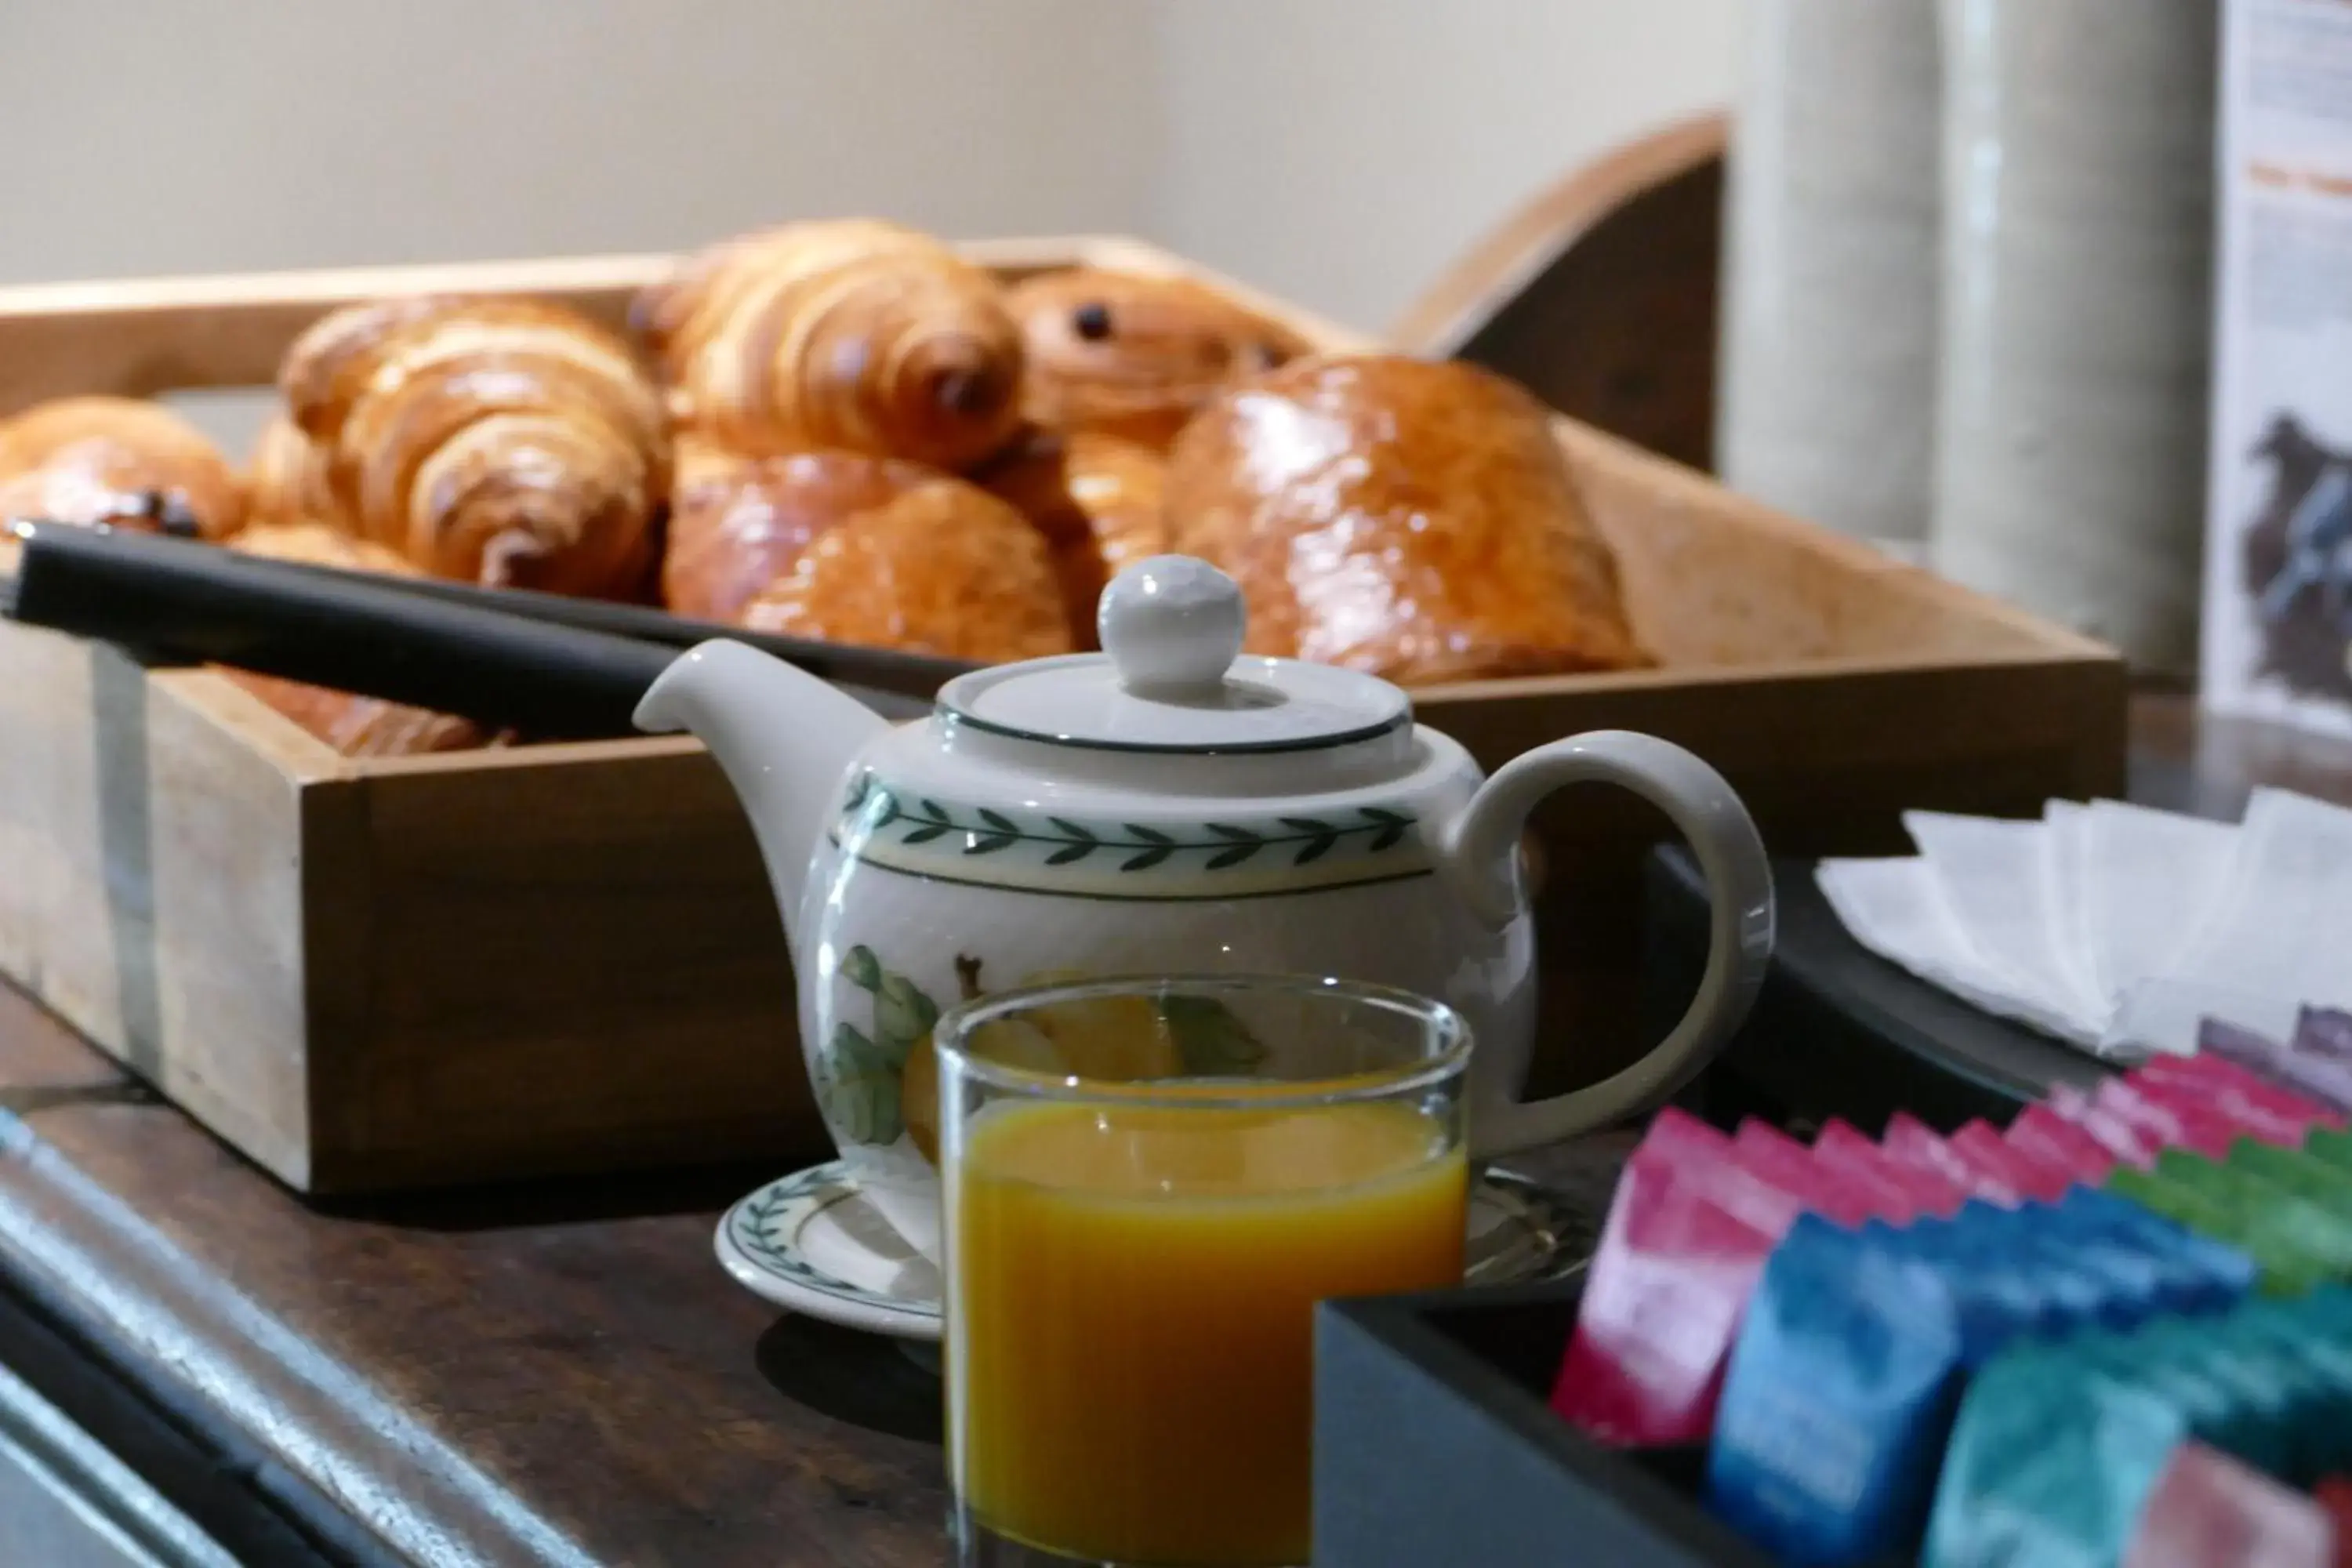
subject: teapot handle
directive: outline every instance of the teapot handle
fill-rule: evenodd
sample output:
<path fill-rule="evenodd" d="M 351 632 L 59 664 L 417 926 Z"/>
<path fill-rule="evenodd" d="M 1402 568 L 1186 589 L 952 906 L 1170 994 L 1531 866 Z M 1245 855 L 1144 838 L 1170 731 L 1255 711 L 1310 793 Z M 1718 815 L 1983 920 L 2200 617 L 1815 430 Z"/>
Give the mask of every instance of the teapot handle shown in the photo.
<path fill-rule="evenodd" d="M 1630 789 L 1664 811 L 1692 846 L 1705 873 L 1711 908 L 1709 956 L 1695 1000 L 1671 1034 L 1642 1058 L 1596 1085 L 1541 1101 L 1484 1101 L 1472 1107 L 1472 1154 L 1482 1159 L 1565 1140 L 1654 1103 L 1698 1070 L 1743 1020 L 1766 974 L 1773 942 L 1774 897 L 1769 867 L 1757 828 L 1738 795 L 1718 772 L 1687 750 L 1654 737 L 1624 731 L 1598 731 L 1553 742 L 1516 758 L 1485 783 L 1445 836 L 1442 868 L 1476 918 L 1499 930 L 1528 910 L 1515 849 L 1529 813 L 1545 796 L 1570 784 L 1602 781 Z"/>

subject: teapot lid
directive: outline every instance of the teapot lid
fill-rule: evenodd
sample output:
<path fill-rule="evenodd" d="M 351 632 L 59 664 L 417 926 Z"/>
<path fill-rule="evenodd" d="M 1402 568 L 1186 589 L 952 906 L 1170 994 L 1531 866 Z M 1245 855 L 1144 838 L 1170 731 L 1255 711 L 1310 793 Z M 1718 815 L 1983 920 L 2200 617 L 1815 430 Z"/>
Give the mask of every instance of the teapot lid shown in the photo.
<path fill-rule="evenodd" d="M 1239 584 L 1206 561 L 1162 554 L 1120 571 L 1100 596 L 1097 621 L 1104 652 L 1045 658 L 972 672 L 950 681 L 940 693 L 939 712 L 949 721 L 1024 740 L 1097 750 L 1223 753 L 1309 751 L 1370 741 L 1412 723 L 1410 700 L 1396 686 L 1365 673 L 1294 659 L 1240 655 L 1246 618 Z"/>

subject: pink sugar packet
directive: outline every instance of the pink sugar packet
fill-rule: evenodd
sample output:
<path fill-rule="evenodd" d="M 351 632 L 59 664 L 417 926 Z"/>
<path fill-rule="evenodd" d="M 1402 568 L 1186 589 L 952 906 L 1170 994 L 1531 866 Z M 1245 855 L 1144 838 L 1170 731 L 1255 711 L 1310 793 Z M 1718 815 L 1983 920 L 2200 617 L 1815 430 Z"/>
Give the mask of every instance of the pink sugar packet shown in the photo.
<path fill-rule="evenodd" d="M 2166 1056 L 2153 1058 L 2128 1076 L 2148 1084 L 2170 1084 L 2205 1096 L 2214 1108 L 2264 1142 L 2288 1147 L 2299 1146 L 2311 1129 L 2319 1126 L 2341 1128 L 2346 1119 L 2340 1111 L 2264 1079 L 2250 1070 L 2221 1057 L 2201 1054 L 2189 1057 Z"/>
<path fill-rule="evenodd" d="M 2289 1119 L 2242 1101 L 2231 1102 L 2217 1093 L 2210 1083 L 2168 1076 L 2151 1077 L 2135 1069 L 2124 1079 L 2133 1091 L 2178 1118 L 2185 1144 L 2205 1152 L 2217 1142 L 2222 1157 L 2242 1137 L 2282 1147 L 2299 1147 L 2312 1127 L 2308 1121 Z"/>
<path fill-rule="evenodd" d="M 2312 1098 L 2342 1112 L 2352 1112 L 2352 1062 L 2341 1062 L 2324 1055 L 2294 1051 L 2252 1030 L 2210 1016 L 2200 1021 L 2198 1035 L 2199 1054 L 2219 1057 L 2294 1092 Z"/>
<path fill-rule="evenodd" d="M 1748 1300 L 1772 1248 L 1805 1204 L 1787 1189 L 1760 1178 L 1734 1158 L 1730 1139 L 1696 1119 L 1672 1108 L 1659 1111 L 1620 1177 L 1596 1255 L 1589 1266 L 1577 1323 L 1553 1391 L 1551 1405 L 1559 1415 L 1603 1441 L 1628 1446 L 1703 1443 L 1710 1431 L 1725 1367 Z"/>
<path fill-rule="evenodd" d="M 2334 1525 L 2326 1509 L 2315 1500 L 2219 1451 L 2193 1442 L 2176 1447 L 2142 1508 L 2135 1531 L 2121 1558 L 2121 1568 L 2328 1568 L 2337 1561 Z"/>
<path fill-rule="evenodd" d="M 2024 1200 L 2022 1191 L 1979 1163 L 1964 1159 L 1952 1151 L 1944 1138 L 1906 1112 L 1897 1112 L 1890 1118 L 1883 1144 L 1890 1159 L 1940 1174 L 1970 1197 L 2012 1208 Z"/>
<path fill-rule="evenodd" d="M 1938 1171 L 1897 1161 L 1890 1152 L 1848 1122 L 1833 1118 L 1821 1128 L 1811 1145 L 1815 1162 L 1826 1167 L 1873 1176 L 1902 1188 L 1914 1214 L 1948 1216 L 1956 1212 L 1969 1194 L 1961 1186 Z"/>
<path fill-rule="evenodd" d="M 2113 1114 L 2140 1132 L 2157 1149 L 2184 1148 L 2220 1161 L 2241 1134 L 2235 1124 L 2206 1107 L 2182 1101 L 2162 1090 L 2162 1086 L 2140 1084 L 2121 1077 L 2110 1077 L 2092 1095 L 2092 1104 Z"/>
<path fill-rule="evenodd" d="M 2075 1180 L 2069 1166 L 2046 1161 L 2010 1143 L 1989 1124 L 1979 1120 L 1967 1122 L 1946 1140 L 1957 1157 L 1971 1162 L 2032 1201 L 2051 1202 L 2063 1195 Z"/>
<path fill-rule="evenodd" d="M 2043 1102 L 2055 1115 L 2077 1126 L 2105 1148 L 2118 1162 L 2150 1168 L 2163 1145 L 2076 1087 L 2064 1084 L 2053 1086 Z"/>
<path fill-rule="evenodd" d="M 1819 1163 L 1811 1149 L 1759 1118 L 1747 1118 L 1737 1128 L 1732 1156 L 1761 1178 L 1780 1184 L 1802 1200 L 1806 1207 L 1843 1226 L 1854 1226 L 1872 1216 L 1907 1220 L 1914 1212 L 1902 1187 L 1874 1173 L 1842 1171 Z"/>
<path fill-rule="evenodd" d="M 2076 1181 L 2092 1185 L 2101 1184 L 2118 1162 L 2116 1153 L 2076 1122 L 2068 1120 L 2048 1104 L 2037 1102 L 2021 1110 L 2004 1131 L 2004 1140 L 2021 1152 L 2069 1171 Z"/>

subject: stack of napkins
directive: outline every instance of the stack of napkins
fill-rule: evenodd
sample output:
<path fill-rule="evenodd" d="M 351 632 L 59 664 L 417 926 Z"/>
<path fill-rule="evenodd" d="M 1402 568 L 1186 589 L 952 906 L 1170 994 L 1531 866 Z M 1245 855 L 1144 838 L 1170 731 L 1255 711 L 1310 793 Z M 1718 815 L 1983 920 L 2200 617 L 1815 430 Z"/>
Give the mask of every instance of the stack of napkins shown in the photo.
<path fill-rule="evenodd" d="M 2041 821 L 2013 821 L 1914 811 L 1903 820 L 1920 853 L 1913 858 L 1823 860 L 1818 883 L 1853 937 L 1875 952 L 1985 1010 L 2023 1022 L 2105 1057 L 2194 1052 L 2201 1019 L 2219 1019 L 2278 1041 L 2293 1036 L 2302 1008 L 2352 1008 L 2352 811 L 2283 790 L 2256 791 L 2240 825 L 2222 824 L 2112 801 L 2050 802 Z"/>

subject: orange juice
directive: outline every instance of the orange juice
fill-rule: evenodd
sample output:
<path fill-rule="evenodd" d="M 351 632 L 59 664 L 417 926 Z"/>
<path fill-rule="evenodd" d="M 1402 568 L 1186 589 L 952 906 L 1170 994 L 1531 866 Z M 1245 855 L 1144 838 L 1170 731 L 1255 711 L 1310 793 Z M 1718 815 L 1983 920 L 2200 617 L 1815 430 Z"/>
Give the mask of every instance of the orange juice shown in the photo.
<path fill-rule="evenodd" d="M 1321 1299 L 1454 1286 L 1463 1278 L 1466 1170 L 1459 1145 L 1412 1105 L 1369 1102 L 1283 1110 L 1005 1102 L 978 1114 L 946 1173 L 951 1230 L 949 1346 L 951 1458 L 960 1496 L 980 1522 L 1007 1537 L 1074 1556 L 1134 1563 L 1301 1564 L 1308 1559 L 1312 1306 Z"/>

